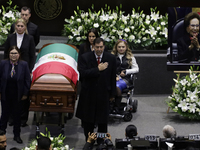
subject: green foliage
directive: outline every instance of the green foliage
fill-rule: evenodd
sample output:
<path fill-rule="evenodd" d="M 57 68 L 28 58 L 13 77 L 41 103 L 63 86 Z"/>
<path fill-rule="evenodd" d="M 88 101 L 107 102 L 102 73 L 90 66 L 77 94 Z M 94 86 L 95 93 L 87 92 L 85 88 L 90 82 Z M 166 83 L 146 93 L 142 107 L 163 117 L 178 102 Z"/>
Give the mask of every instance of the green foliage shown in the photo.
<path fill-rule="evenodd" d="M 107 46 L 112 48 L 118 39 L 123 39 L 127 40 L 129 45 L 131 49 L 143 49 L 148 47 L 150 49 L 156 49 L 161 46 L 167 45 L 167 39 L 168 33 L 167 29 L 168 25 L 168 19 L 167 12 L 165 16 L 159 15 L 159 11 L 156 11 L 157 7 L 156 9 L 150 8 L 152 14 L 148 15 L 143 13 L 143 10 L 140 11 L 140 7 L 139 6 L 137 12 L 133 7 L 132 14 L 125 15 L 125 13 L 122 9 L 122 5 L 116 7 L 116 9 L 111 10 L 110 5 L 109 7 L 106 3 L 105 8 L 101 8 L 97 13 L 94 9 L 94 5 L 86 11 L 80 10 L 78 6 L 76 11 L 74 11 L 74 15 L 69 18 L 70 19 L 65 19 L 66 24 L 64 24 L 64 28 L 63 33 L 64 36 L 68 36 L 69 40 L 67 42 L 70 44 L 79 45 L 86 40 L 86 35 L 89 29 L 93 28 L 97 28 L 101 36 L 105 41 Z"/>
<path fill-rule="evenodd" d="M 15 22 L 18 17 L 19 19 L 20 14 L 18 10 L 17 11 L 18 6 L 16 5 L 12 6 L 12 0 L 8 0 L 7 4 L 9 5 L 5 7 L 2 4 L 0 11 L 0 45 L 2 45 L 5 41 L 6 40 L 10 30 L 11 25 Z"/>
<path fill-rule="evenodd" d="M 169 98 L 169 100 L 167 102 L 168 106 L 175 112 L 179 113 L 182 116 L 186 117 L 190 119 L 200 119 L 200 75 L 199 73 L 195 73 L 192 68 L 189 70 L 190 74 L 185 76 L 178 80 L 174 79 L 175 83 L 175 87 L 172 87 L 173 91 L 173 94 L 167 98 Z M 177 75 L 177 78 L 179 78 L 179 75 Z"/>
<path fill-rule="evenodd" d="M 41 135 L 47 137 L 49 137 L 51 141 L 52 148 L 56 150 L 69 150 L 69 146 L 68 145 L 64 145 L 64 141 L 66 137 L 61 134 L 57 137 L 51 137 L 51 135 L 47 128 L 46 129 L 46 134 L 40 132 Z M 34 150 L 36 149 L 37 139 L 35 139 L 31 141 L 28 147 L 26 147 L 22 150 Z M 39 138 L 38 136 L 37 138 Z"/>

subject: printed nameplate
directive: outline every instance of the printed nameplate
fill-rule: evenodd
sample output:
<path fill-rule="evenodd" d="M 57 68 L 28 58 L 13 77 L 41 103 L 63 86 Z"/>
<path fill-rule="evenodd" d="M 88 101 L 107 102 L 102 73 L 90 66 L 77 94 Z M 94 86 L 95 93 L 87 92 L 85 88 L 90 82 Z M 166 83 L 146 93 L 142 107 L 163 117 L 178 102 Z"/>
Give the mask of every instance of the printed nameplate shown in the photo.
<path fill-rule="evenodd" d="M 155 135 L 147 134 L 149 135 L 145 135 L 144 139 L 145 137 L 145 140 L 152 141 L 157 141 L 157 136 Z"/>
<path fill-rule="evenodd" d="M 191 140 L 200 141 L 200 134 L 189 134 L 189 138 L 188 136 L 189 140 Z"/>

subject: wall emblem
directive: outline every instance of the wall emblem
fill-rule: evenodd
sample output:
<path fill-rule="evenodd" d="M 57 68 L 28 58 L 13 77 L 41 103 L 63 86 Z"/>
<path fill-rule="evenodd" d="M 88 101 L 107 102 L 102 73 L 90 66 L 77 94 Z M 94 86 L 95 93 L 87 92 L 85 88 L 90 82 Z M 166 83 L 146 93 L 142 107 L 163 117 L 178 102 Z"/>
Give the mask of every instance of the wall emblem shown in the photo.
<path fill-rule="evenodd" d="M 37 15 L 41 18 L 45 20 L 51 20 L 55 18 L 61 13 L 62 9 L 62 4 L 61 0 L 35 0 L 34 3 L 34 9 Z"/>

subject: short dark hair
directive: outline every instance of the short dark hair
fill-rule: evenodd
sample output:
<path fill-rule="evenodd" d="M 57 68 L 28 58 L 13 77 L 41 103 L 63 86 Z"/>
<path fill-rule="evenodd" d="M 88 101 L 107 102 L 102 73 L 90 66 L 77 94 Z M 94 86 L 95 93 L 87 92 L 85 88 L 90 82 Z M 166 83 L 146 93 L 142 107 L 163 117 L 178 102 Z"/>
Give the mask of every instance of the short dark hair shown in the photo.
<path fill-rule="evenodd" d="M 28 10 L 31 15 L 31 9 L 29 7 L 25 6 L 20 9 L 26 11 Z"/>
<path fill-rule="evenodd" d="M 1 136 L 5 135 L 5 131 L 1 130 L 0 131 L 0 136 Z"/>
<path fill-rule="evenodd" d="M 37 146 L 37 150 L 49 150 L 51 144 L 51 140 L 47 137 L 41 136 L 43 137 L 41 137 L 38 139 L 37 140 L 38 145 Z"/>
<path fill-rule="evenodd" d="M 199 21 L 200 24 L 200 15 L 196 12 L 192 12 L 188 14 L 187 14 L 184 19 L 184 22 L 185 28 L 189 26 L 190 25 L 190 21 L 195 18 L 197 18 Z"/>
<path fill-rule="evenodd" d="M 102 41 L 104 46 L 105 44 L 105 43 L 103 39 L 99 37 L 94 40 L 94 45 L 97 44 L 101 43 Z"/>
<path fill-rule="evenodd" d="M 126 134 L 126 135 L 128 138 L 132 138 L 137 135 L 137 129 L 135 125 L 128 125 L 125 130 Z"/>

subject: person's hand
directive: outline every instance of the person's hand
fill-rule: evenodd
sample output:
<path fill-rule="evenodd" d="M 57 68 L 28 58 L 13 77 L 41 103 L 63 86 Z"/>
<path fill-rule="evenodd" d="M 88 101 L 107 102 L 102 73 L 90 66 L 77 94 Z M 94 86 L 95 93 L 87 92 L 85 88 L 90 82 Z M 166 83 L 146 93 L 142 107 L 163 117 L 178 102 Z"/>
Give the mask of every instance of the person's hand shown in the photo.
<path fill-rule="evenodd" d="M 191 41 L 191 42 L 195 48 L 196 47 L 199 48 L 199 44 L 198 39 L 197 37 L 193 37 Z"/>
<path fill-rule="evenodd" d="M 104 62 L 103 64 L 103 62 L 99 64 L 98 67 L 99 71 L 101 71 L 105 70 L 108 66 L 108 62 Z"/>
<path fill-rule="evenodd" d="M 107 137 L 105 137 L 111 141 L 111 135 L 108 133 L 106 133 Z"/>
<path fill-rule="evenodd" d="M 21 100 L 26 100 L 27 98 L 27 96 L 25 95 L 23 95 Z"/>
<path fill-rule="evenodd" d="M 89 131 L 88 136 L 87 142 L 90 143 L 94 142 L 97 138 L 96 133 L 91 133 L 91 135 Z"/>
<path fill-rule="evenodd" d="M 117 75 L 116 80 L 116 81 L 120 81 L 118 80 L 120 79 Z"/>
<path fill-rule="evenodd" d="M 121 77 L 123 77 L 127 74 L 123 73 L 126 71 L 124 70 L 122 70 L 120 74 Z"/>
<path fill-rule="evenodd" d="M 116 98 L 112 97 L 110 99 L 111 102 L 115 100 L 114 99 Z"/>

